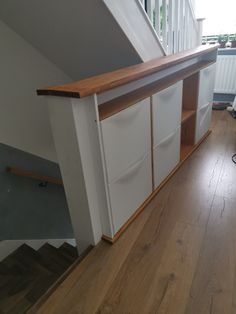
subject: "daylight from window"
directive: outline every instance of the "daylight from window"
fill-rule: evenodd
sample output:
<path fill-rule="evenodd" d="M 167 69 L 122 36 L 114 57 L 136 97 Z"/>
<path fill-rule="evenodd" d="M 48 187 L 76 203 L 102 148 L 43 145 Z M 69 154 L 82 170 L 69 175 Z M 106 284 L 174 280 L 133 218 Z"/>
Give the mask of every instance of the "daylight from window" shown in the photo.
<path fill-rule="evenodd" d="M 203 35 L 212 35 L 236 33 L 236 0 L 226 0 L 222 1 L 210 0 L 195 0 L 196 12 L 196 16 L 200 18 L 205 18 L 203 29 Z"/>

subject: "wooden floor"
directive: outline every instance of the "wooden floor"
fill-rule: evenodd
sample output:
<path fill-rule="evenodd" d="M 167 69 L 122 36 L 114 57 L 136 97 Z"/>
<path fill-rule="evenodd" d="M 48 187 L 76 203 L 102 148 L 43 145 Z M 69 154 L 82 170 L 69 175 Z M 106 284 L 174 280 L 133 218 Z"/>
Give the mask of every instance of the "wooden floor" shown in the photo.
<path fill-rule="evenodd" d="M 39 313 L 54 313 L 58 314 L 73 313 L 104 313 L 135 314 L 142 313 L 199 314 L 203 313 L 216 314 L 227 314 L 236 313 L 236 165 L 231 161 L 231 157 L 236 151 L 236 120 L 232 119 L 227 111 L 213 113 L 213 132 L 195 153 L 189 158 L 175 175 L 161 191 L 149 206 L 136 220 L 113 246 L 103 242 L 95 248 L 61 285 L 40 309 Z"/>

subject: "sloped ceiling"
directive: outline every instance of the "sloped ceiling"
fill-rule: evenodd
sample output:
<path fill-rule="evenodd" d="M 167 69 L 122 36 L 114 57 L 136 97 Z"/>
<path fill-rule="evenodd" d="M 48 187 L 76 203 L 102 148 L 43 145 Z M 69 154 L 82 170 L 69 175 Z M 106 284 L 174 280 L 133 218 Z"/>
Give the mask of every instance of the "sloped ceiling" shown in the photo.
<path fill-rule="evenodd" d="M 45 56 L 70 77 L 75 80 L 106 72 L 141 62 L 140 58 L 133 47 L 111 15 L 101 0 L 43 0 L 37 1 L 33 0 L 0 0 L 0 18 L 10 27 L 41 52 Z"/>

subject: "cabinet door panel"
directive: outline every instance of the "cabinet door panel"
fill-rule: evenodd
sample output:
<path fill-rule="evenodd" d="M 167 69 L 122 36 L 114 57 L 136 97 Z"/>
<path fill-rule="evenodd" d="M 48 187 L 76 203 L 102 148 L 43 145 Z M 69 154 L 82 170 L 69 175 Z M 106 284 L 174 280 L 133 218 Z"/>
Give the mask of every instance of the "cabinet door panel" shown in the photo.
<path fill-rule="evenodd" d="M 153 128 L 154 146 L 156 146 L 180 125 L 181 121 L 182 99 L 182 91 L 183 83 L 184 82 L 180 81 L 175 84 L 164 90 L 163 90 L 152 96 L 153 110 Z"/>
<path fill-rule="evenodd" d="M 178 127 L 175 131 L 170 134 L 160 143 L 154 149 L 153 156 L 154 154 L 154 178 L 155 188 L 157 188 L 162 182 L 170 173 L 180 161 L 180 127 Z"/>
<path fill-rule="evenodd" d="M 214 87 L 215 77 L 215 73 L 216 65 L 214 64 L 202 70 L 201 69 L 200 74 L 199 90 L 198 105 L 198 109 L 199 109 L 207 104 L 207 103 L 212 102 L 213 98 Z"/>
<path fill-rule="evenodd" d="M 151 155 L 150 153 L 133 165 L 123 174 L 115 181 L 109 184 L 109 191 L 110 199 L 113 221 L 114 229 L 115 233 L 123 226 L 132 215 L 139 207 L 148 197 L 152 192 Z"/>
<path fill-rule="evenodd" d="M 211 103 L 207 103 L 198 110 L 197 115 L 196 126 L 196 130 L 195 143 L 197 143 L 206 133 L 209 130 L 211 122 L 212 110 L 212 105 Z"/>
<path fill-rule="evenodd" d="M 107 169 L 108 181 L 110 182 L 116 178 L 148 152 L 151 150 L 151 138 L 150 115 L 150 98 L 148 98 L 106 119 L 101 122 L 105 160 Z"/>

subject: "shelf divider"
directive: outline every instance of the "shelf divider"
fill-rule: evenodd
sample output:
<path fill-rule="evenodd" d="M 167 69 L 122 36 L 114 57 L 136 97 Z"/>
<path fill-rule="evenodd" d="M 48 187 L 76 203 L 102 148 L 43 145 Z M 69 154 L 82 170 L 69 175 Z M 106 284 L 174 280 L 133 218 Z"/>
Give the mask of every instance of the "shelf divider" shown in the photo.
<path fill-rule="evenodd" d="M 183 123 L 187 121 L 189 119 L 196 113 L 195 110 L 184 110 L 182 111 L 182 115 L 181 122 Z"/>

